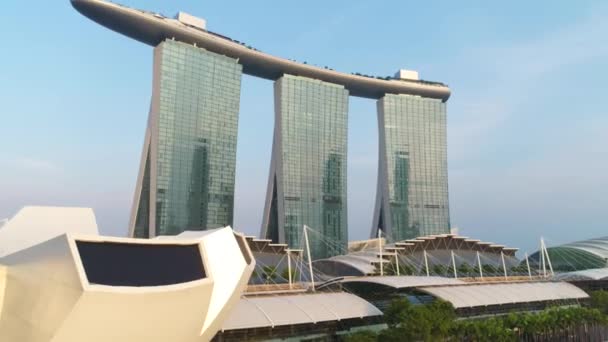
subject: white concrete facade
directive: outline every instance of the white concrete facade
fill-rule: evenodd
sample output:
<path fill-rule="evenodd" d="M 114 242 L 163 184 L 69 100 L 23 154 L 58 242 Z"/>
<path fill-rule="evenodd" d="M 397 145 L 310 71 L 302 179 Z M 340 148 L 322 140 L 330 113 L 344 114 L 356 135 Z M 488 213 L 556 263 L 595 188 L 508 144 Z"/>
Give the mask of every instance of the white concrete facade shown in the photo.
<path fill-rule="evenodd" d="M 0 342 L 70 342 L 92 341 L 133 342 L 137 341 L 154 342 L 208 341 L 214 336 L 232 307 L 236 305 L 256 264 L 243 236 L 233 233 L 230 227 L 207 232 L 204 236 L 183 238 L 179 237 L 147 240 L 80 234 L 75 230 L 61 234 L 47 234 L 32 246 L 33 239 L 22 239 L 24 248 L 10 253 L 0 258 Z M 10 221 L 0 237 L 0 249 L 7 250 L 6 243 L 19 240 L 4 231 L 13 232 L 21 227 L 20 236 L 36 236 L 39 231 L 49 232 L 53 222 L 40 220 L 45 213 L 68 222 L 90 222 L 91 209 L 38 208 L 23 211 Z M 142 254 L 167 251 L 185 255 L 184 264 L 201 265 L 201 269 L 189 275 L 188 281 L 172 283 L 171 274 L 181 273 L 181 264 L 159 265 L 140 263 Z M 121 272 L 125 270 L 124 264 L 148 269 L 153 281 L 161 281 L 160 285 L 132 286 L 128 282 L 145 282 L 151 279 L 121 279 Z M 124 263 L 116 262 L 105 268 L 110 250 L 115 251 L 132 251 L 133 258 L 125 258 Z M 93 246 L 99 253 L 92 258 L 84 247 Z M 119 286 L 112 285 L 116 280 L 125 282 Z M 167 279 L 162 278 L 163 271 L 169 275 Z"/>

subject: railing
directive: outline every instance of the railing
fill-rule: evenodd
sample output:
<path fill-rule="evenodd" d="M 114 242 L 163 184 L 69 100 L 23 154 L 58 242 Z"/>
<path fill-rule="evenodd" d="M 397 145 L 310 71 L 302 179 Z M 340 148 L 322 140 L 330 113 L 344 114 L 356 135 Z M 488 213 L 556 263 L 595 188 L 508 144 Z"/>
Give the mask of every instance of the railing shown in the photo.
<path fill-rule="evenodd" d="M 302 292 L 307 290 L 301 283 L 293 283 L 290 289 L 290 284 L 268 284 L 252 285 L 248 285 L 244 293 L 249 295 L 258 294 L 270 293 L 293 292 Z"/>

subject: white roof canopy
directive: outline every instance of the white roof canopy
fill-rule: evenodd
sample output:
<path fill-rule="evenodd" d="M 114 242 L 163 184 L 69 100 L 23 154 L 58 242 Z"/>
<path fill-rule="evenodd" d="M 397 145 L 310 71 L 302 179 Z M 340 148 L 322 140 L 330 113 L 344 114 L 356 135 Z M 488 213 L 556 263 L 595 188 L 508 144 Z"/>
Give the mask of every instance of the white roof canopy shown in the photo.
<path fill-rule="evenodd" d="M 573 248 L 585 251 L 596 255 L 604 259 L 608 259 L 608 237 L 599 238 L 582 241 L 570 243 L 561 246 L 555 247 L 558 248 L 562 247 L 565 248 Z"/>
<path fill-rule="evenodd" d="M 601 268 L 597 269 L 593 269 L 564 273 L 556 275 L 555 278 L 557 280 L 566 281 L 589 280 L 608 280 L 608 268 Z"/>
<path fill-rule="evenodd" d="M 232 330 L 302 324 L 312 324 L 320 322 L 357 318 L 362 318 L 382 315 L 381 311 L 363 299 L 351 294 L 341 292 L 339 293 L 326 293 L 291 295 L 248 297 L 243 297 L 238 304 L 232 311 L 223 325 L 222 330 Z"/>
<path fill-rule="evenodd" d="M 341 283 L 369 283 L 382 285 L 397 289 L 412 288 L 424 286 L 449 285 L 460 284 L 464 284 L 464 282 L 456 279 L 442 277 L 410 276 L 370 276 L 366 277 L 347 277 L 342 280 Z"/>
<path fill-rule="evenodd" d="M 418 289 L 451 303 L 456 309 L 496 305 L 553 301 L 577 299 L 585 299 L 589 296 L 582 290 L 575 286 L 568 283 L 560 282 L 535 282 L 527 283 L 510 283 L 459 285 L 449 286 L 427 287 L 420 288 Z"/>

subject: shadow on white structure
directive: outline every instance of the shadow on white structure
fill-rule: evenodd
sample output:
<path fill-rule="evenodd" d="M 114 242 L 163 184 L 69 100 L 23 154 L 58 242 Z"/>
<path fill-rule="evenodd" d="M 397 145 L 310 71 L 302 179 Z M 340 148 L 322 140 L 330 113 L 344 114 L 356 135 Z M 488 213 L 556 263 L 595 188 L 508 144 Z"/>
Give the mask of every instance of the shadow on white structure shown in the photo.
<path fill-rule="evenodd" d="M 69 341 L 147 341 L 208 341 L 214 336 L 231 308 L 235 306 L 255 266 L 255 262 L 243 236 L 234 233 L 230 227 L 178 236 L 146 240 L 98 236 L 94 215 L 91 209 L 26 207 L 0 229 L 0 341 L 16 342 Z"/>

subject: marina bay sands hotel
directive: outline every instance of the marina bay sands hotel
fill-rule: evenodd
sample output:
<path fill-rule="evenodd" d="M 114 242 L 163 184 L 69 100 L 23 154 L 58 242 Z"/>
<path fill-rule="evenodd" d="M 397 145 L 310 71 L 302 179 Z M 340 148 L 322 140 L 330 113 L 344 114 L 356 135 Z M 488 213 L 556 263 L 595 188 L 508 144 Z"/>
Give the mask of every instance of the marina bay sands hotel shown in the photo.
<path fill-rule="evenodd" d="M 375 208 L 369 208 L 373 218 L 371 237 L 377 236 L 379 228 L 390 241 L 401 241 L 423 235 L 450 233 L 448 194 L 446 125 L 446 104 L 451 90 L 444 84 L 419 80 L 416 72 L 401 70 L 393 77 L 380 78 L 339 72 L 266 54 L 235 40 L 207 30 L 205 20 L 183 13 L 172 18 L 99 0 L 72 0 L 72 5 L 82 14 L 107 28 L 154 47 L 153 93 L 130 224 L 130 234 L 135 237 L 150 238 L 160 235 L 174 235 L 186 230 L 198 230 L 233 225 L 235 172 L 241 81 L 242 73 L 274 81 L 275 122 L 271 164 L 260 237 L 297 247 L 300 243 L 304 225 L 311 227 L 345 250 L 348 242 L 347 209 L 347 136 L 349 95 L 376 100 L 379 134 L 379 160 Z M 339 248 L 329 248 L 320 241 L 310 241 L 315 260 L 340 253 Z"/>

